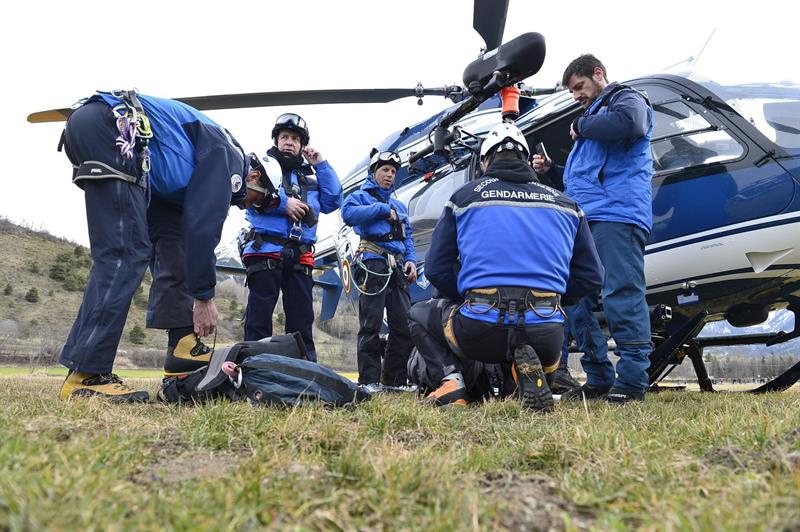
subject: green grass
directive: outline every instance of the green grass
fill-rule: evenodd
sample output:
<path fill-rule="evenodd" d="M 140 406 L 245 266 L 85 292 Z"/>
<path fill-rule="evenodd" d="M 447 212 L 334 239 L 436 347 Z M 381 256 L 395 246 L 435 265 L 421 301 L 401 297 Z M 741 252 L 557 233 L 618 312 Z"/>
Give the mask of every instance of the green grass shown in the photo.
<path fill-rule="evenodd" d="M 61 366 L 55 367 L 37 368 L 13 366 L 14 367 L 0 367 L 0 377 L 31 375 L 36 376 L 56 376 L 65 377 L 67 374 L 67 369 Z M 154 378 L 159 378 L 163 376 L 163 370 L 153 369 L 122 369 L 113 371 L 119 376 L 125 378 L 137 378 L 141 379 Z"/>
<path fill-rule="evenodd" d="M 460 410 L 438 410 L 417 405 L 412 396 L 382 396 L 353 410 L 310 407 L 281 410 L 225 403 L 179 408 L 163 405 L 109 405 L 99 400 L 57 401 L 60 378 L 31 376 L 0 378 L 0 465 L 0 529 L 255 529 L 524 529 L 774 530 L 800 527 L 800 394 L 797 390 L 765 396 L 671 392 L 649 396 L 646 403 L 614 408 L 599 404 L 558 404 L 554 413 L 541 416 L 522 411 L 515 402 L 495 402 Z M 155 391 L 157 380 L 130 381 Z"/>

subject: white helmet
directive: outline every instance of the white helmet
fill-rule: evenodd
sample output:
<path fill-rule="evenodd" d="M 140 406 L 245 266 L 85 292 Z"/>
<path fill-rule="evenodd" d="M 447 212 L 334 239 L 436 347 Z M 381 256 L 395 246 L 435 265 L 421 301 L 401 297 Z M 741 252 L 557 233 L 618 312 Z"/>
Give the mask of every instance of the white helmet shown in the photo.
<path fill-rule="evenodd" d="M 248 157 L 250 169 L 259 171 L 260 175 L 258 185 L 247 183 L 249 188 L 268 195 L 276 193 L 282 182 L 282 170 L 278 161 L 271 156 L 267 155 L 260 159 L 253 153 L 249 153 Z"/>
<path fill-rule="evenodd" d="M 491 130 L 486 136 L 481 146 L 480 153 L 481 160 L 489 155 L 504 151 L 510 150 L 522 152 L 524 161 L 528 159 L 530 152 L 526 139 L 520 130 L 514 125 L 507 122 L 503 122 Z"/>

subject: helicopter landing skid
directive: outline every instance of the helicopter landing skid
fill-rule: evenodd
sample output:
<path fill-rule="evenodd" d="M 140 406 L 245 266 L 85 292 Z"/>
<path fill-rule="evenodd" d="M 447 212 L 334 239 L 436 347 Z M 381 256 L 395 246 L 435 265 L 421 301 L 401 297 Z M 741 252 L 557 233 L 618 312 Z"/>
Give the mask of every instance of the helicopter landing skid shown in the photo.
<path fill-rule="evenodd" d="M 707 310 L 700 312 L 681 326 L 678 330 L 664 338 L 655 338 L 657 346 L 650 355 L 650 367 L 648 371 L 650 391 L 656 391 L 672 388 L 659 386 L 659 383 L 687 357 L 692 361 L 701 391 L 715 392 L 713 384 L 709 376 L 702 356 L 704 348 L 712 346 L 751 345 L 761 344 L 769 346 L 784 342 L 800 336 L 800 317 L 797 306 L 791 305 L 787 308 L 795 314 L 794 331 L 787 333 L 783 332 L 713 337 L 697 337 L 704 325 L 708 316 Z M 773 379 L 758 387 L 747 392 L 756 394 L 781 391 L 788 389 L 800 380 L 800 362 L 797 363 Z"/>

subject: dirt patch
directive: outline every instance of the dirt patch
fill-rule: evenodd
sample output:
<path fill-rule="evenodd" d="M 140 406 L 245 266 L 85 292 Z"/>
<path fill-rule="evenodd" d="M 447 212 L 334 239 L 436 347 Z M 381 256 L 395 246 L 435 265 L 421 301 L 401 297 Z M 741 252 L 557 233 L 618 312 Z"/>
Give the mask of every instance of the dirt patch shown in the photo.
<path fill-rule="evenodd" d="M 775 438 L 766 449 L 758 450 L 745 450 L 740 447 L 731 445 L 723 447 L 714 447 L 704 454 L 704 458 L 708 463 L 729 468 L 735 471 L 744 471 L 748 470 L 759 471 L 769 470 L 787 473 L 800 473 L 800 452 L 790 449 L 800 436 L 800 429 L 793 429 Z"/>
<path fill-rule="evenodd" d="M 736 446 L 729 446 L 725 447 L 716 447 L 711 449 L 705 453 L 704 458 L 709 463 L 726 467 L 736 470 L 743 470 L 748 469 L 749 453 Z"/>
<path fill-rule="evenodd" d="M 400 429 L 393 433 L 389 434 L 388 438 L 393 441 L 413 448 L 418 446 L 429 440 L 429 438 L 426 434 L 419 430 L 409 429 Z"/>
<path fill-rule="evenodd" d="M 510 530 L 543 531 L 561 531 L 566 529 L 568 523 L 570 530 L 591 530 L 595 523 L 594 513 L 591 509 L 574 504 L 566 500 L 561 496 L 558 482 L 548 477 L 519 477 L 513 474 L 489 474 L 482 482 L 482 494 L 499 500 L 499 506 L 505 507 L 501 518 L 502 527 Z"/>
<path fill-rule="evenodd" d="M 136 484 L 172 484 L 197 479 L 209 480 L 223 477 L 235 468 L 238 462 L 236 455 L 228 452 L 193 451 L 162 459 L 138 472 L 130 479 Z"/>

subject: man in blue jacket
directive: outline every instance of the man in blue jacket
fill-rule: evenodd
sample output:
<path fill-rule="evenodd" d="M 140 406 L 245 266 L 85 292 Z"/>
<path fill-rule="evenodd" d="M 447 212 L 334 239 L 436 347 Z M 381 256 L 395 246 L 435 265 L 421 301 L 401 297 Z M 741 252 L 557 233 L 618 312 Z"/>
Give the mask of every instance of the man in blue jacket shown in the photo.
<path fill-rule="evenodd" d="M 483 178 L 464 185 L 451 196 L 434 231 L 426 262 L 426 277 L 444 297 L 413 305 L 410 315 L 412 340 L 424 359 L 430 379 L 441 384 L 424 400 L 435 405 L 466 404 L 468 394 L 463 377 L 477 361 L 492 364 L 510 364 L 518 395 L 526 408 L 545 411 L 553 407 L 553 400 L 549 387 L 559 363 L 563 334 L 562 296 L 568 302 L 600 288 L 602 269 L 582 211 L 573 200 L 556 190 L 540 184 L 528 162 L 529 150 L 525 137 L 513 124 L 504 123 L 489 132 L 481 147 Z"/>
<path fill-rule="evenodd" d="M 602 292 L 603 310 L 620 359 L 615 370 L 607 355 L 607 345 L 593 312 L 594 302 L 588 297 L 567 312 L 576 337 L 580 336 L 588 347 L 581 360 L 588 382 L 579 389 L 563 395 L 561 399 L 604 398 L 613 404 L 643 399 L 648 383 L 649 355 L 652 349 L 644 270 L 644 247 L 652 225 L 651 186 L 653 164 L 650 146 L 652 131 L 652 107 L 644 94 L 628 86 L 608 82 L 605 67 L 595 56 L 587 54 L 576 58 L 565 70 L 562 82 L 585 109 L 585 113 L 571 124 L 570 134 L 575 143 L 564 168 L 557 167 L 540 156 L 534 156 L 534 167 L 539 172 L 563 173 L 566 194 L 576 199 L 585 213 L 605 271 Z"/>
<path fill-rule="evenodd" d="M 359 287 L 359 323 L 357 357 L 360 383 L 372 392 L 381 391 L 382 385 L 395 388 L 407 386 L 407 363 L 412 347 L 408 326 L 410 299 L 407 284 L 416 280 L 416 255 L 406 206 L 393 196 L 396 173 L 402 165 L 399 155 L 393 151 L 375 152 L 371 158 L 368 176 L 359 190 L 349 195 L 342 207 L 342 219 L 361 237 L 358 250 L 359 260 L 355 260 L 352 268 L 354 281 Z M 385 356 L 379 335 L 385 307 L 389 330 Z M 381 356 L 385 359 L 381 371 Z"/>
<path fill-rule="evenodd" d="M 288 113 L 279 116 L 272 130 L 273 145 L 266 153 L 279 162 L 283 173 L 283 183 L 279 190 L 280 202 L 272 208 L 262 209 L 248 208 L 247 217 L 252 229 L 245 234 L 241 244 L 243 262 L 246 267 L 249 292 L 244 328 L 244 340 L 249 341 L 272 336 L 272 316 L 280 292 L 282 291 L 286 333 L 300 332 L 306 346 L 310 360 L 317 361 L 312 332 L 314 317 L 312 292 L 313 284 L 312 273 L 314 264 L 313 246 L 317 239 L 316 231 L 319 213 L 331 213 L 341 206 L 343 197 L 341 183 L 335 171 L 320 153 L 309 145 L 310 136 L 306 123 L 299 115 Z"/>
<path fill-rule="evenodd" d="M 93 267 L 89 276 L 80 310 L 58 360 L 70 370 L 60 392 L 62 398 L 97 395 L 123 402 L 148 400 L 148 393 L 129 389 L 111 370 L 133 295 L 141 283 L 146 268 L 150 264 L 153 275 L 146 326 L 170 330 L 165 374 L 187 373 L 207 363 L 211 352 L 198 338 L 215 332 L 218 311 L 213 300 L 216 277 L 214 254 L 230 205 L 258 201 L 265 196 L 244 187 L 254 179 L 240 146 L 228 132 L 200 112 L 181 102 L 138 94 L 134 91 L 97 92 L 70 115 L 61 142 L 73 166 L 73 181 L 84 190 Z"/>

